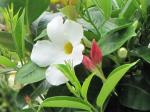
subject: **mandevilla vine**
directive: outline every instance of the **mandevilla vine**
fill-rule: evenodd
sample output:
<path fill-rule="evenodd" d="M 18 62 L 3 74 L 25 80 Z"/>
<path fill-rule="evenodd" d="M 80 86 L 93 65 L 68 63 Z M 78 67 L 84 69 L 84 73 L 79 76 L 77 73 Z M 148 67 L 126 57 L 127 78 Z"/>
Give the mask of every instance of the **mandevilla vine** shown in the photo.
<path fill-rule="evenodd" d="M 149 23 L 150 15 L 150 0 L 0 0 L 0 112 L 132 112 L 150 112 L 150 70 L 150 21 Z"/>

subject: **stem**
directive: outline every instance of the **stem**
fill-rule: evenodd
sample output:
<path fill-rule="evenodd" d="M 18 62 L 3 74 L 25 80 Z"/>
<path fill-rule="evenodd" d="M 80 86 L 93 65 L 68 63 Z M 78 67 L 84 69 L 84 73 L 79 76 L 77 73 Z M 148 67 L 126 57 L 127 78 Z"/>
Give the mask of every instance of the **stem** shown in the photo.
<path fill-rule="evenodd" d="M 88 10 L 86 6 L 86 10 L 89 21 L 95 29 L 100 39 L 101 37 L 101 35 L 98 29 L 94 23 L 93 22 L 90 15 Z"/>
<path fill-rule="evenodd" d="M 98 70 L 97 68 L 98 75 L 101 79 L 103 82 L 103 83 L 108 79 L 106 79 L 102 69 L 101 66 L 97 66 Z M 118 95 L 115 91 L 114 89 L 113 91 L 114 95 L 118 96 Z"/>
<path fill-rule="evenodd" d="M 86 101 L 93 111 L 94 112 L 99 112 L 96 108 L 87 101 Z"/>
<path fill-rule="evenodd" d="M 120 63 L 116 56 L 112 55 L 107 56 L 113 61 L 114 61 L 114 62 L 118 67 L 120 64 Z"/>
<path fill-rule="evenodd" d="M 96 71 L 96 72 L 98 76 L 99 78 L 100 76 L 100 78 L 103 82 L 103 84 L 106 80 L 105 76 L 101 67 L 102 66 L 97 66 Z"/>

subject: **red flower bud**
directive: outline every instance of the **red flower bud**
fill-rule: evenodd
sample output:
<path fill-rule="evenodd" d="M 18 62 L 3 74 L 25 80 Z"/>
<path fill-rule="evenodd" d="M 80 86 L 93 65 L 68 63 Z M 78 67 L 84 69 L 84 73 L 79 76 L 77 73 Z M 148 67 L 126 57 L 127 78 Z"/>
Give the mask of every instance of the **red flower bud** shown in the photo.
<path fill-rule="evenodd" d="M 94 64 L 95 65 L 100 63 L 102 59 L 102 52 L 100 48 L 97 44 L 95 40 L 95 38 L 92 43 L 92 46 L 90 52 L 90 57 L 91 59 Z"/>
<path fill-rule="evenodd" d="M 86 69 L 91 70 L 92 70 L 96 67 L 95 66 L 89 57 L 88 57 L 84 55 L 83 57 L 83 61 L 82 62 Z"/>

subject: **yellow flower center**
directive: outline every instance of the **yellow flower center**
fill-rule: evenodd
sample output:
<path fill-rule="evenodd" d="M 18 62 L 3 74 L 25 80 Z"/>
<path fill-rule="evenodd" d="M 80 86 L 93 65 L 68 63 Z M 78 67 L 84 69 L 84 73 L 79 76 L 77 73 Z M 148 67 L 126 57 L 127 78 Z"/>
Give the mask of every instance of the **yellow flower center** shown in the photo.
<path fill-rule="evenodd" d="M 73 49 L 73 47 L 71 43 L 72 42 L 67 42 L 66 44 L 65 42 L 64 48 L 64 52 L 67 54 L 71 54 Z"/>

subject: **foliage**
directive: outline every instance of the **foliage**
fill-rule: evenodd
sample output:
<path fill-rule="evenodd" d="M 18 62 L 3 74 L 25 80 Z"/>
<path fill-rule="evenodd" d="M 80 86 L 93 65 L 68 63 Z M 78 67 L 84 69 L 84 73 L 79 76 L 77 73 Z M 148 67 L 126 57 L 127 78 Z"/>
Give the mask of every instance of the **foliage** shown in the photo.
<path fill-rule="evenodd" d="M 44 112 L 48 111 L 53 112 L 74 112 L 78 111 L 101 112 L 135 112 L 150 111 L 150 92 L 149 88 L 150 84 L 150 78 L 149 74 L 150 64 L 150 40 L 150 24 L 149 20 L 150 2 L 149 0 L 0 0 L 0 106 L 0 111 L 3 112 L 7 111 L 14 112 Z M 47 31 L 47 24 L 52 21 L 52 19 L 60 14 L 64 20 L 68 19 L 80 24 L 83 28 L 84 32 L 84 37 L 81 42 L 85 46 L 83 54 L 86 55 L 90 54 L 90 49 L 92 44 L 92 40 L 96 40 L 99 47 L 102 51 L 103 59 L 99 64 L 95 65 L 95 69 L 89 70 L 85 69 L 82 64 L 74 67 L 70 60 L 64 63 L 52 64 L 69 80 L 66 84 L 55 86 L 48 84 L 45 74 L 47 67 L 41 67 L 35 64 L 30 58 L 34 44 L 38 41 L 44 40 L 48 38 Z M 126 55 L 121 57 L 122 52 L 120 48 L 124 48 Z M 101 78 L 103 75 L 103 81 Z"/>

